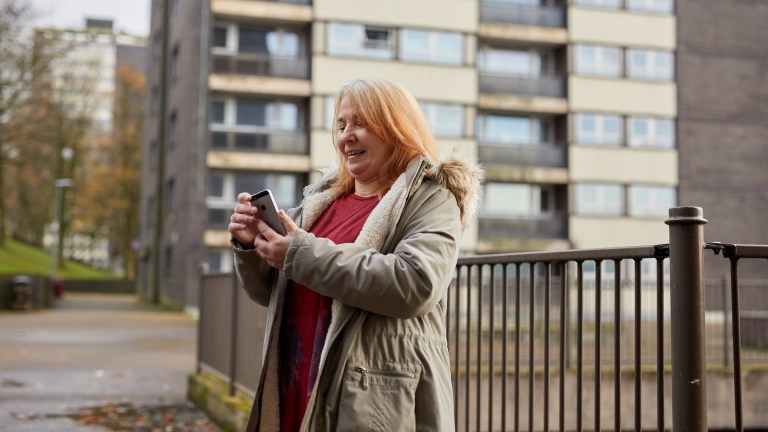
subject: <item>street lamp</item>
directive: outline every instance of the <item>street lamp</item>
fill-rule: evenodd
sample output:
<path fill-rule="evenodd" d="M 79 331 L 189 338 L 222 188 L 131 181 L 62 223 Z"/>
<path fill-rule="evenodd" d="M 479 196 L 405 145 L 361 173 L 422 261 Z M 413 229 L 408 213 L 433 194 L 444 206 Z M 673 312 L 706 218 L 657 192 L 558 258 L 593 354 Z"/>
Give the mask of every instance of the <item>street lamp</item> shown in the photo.
<path fill-rule="evenodd" d="M 63 219 L 63 188 L 72 187 L 74 181 L 70 178 L 59 178 L 54 181 L 55 189 L 55 214 L 54 223 L 56 234 L 53 248 L 52 273 L 52 279 L 55 283 L 58 275 L 58 271 L 63 265 L 63 239 L 64 233 L 61 226 Z M 64 147 L 61 151 L 61 157 L 66 162 L 70 160 L 74 155 L 74 151 L 68 147 Z"/>

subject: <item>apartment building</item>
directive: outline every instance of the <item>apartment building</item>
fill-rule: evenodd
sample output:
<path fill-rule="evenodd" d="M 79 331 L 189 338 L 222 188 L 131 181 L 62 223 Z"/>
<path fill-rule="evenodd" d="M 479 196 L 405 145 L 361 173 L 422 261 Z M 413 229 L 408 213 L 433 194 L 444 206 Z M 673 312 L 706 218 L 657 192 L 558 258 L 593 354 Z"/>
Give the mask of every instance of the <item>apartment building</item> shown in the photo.
<path fill-rule="evenodd" d="M 150 68 L 142 239 L 150 251 L 140 267 L 146 294 L 179 306 L 195 307 L 201 272 L 231 272 L 232 259 L 226 227 L 238 192 L 272 189 L 281 208 L 298 204 L 303 186 L 334 161 L 331 133 L 333 96 L 340 86 L 357 77 L 378 76 L 398 80 L 417 97 L 443 151 L 459 151 L 476 157 L 486 166 L 487 176 L 479 218 L 461 240 L 464 253 L 547 250 L 666 242 L 666 210 L 677 203 L 678 157 L 676 141 L 675 22 L 672 0 L 419 0 L 311 0 L 270 1 L 248 0 L 155 0 L 152 4 L 152 64 Z"/>

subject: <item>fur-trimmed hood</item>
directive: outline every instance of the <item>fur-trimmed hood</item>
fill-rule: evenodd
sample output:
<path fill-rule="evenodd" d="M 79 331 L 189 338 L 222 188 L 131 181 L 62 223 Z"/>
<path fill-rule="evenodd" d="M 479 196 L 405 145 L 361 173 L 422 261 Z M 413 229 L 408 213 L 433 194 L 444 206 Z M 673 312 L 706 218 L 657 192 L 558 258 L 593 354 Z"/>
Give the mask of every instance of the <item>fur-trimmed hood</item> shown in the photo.
<path fill-rule="evenodd" d="M 407 170 L 393 185 L 390 191 L 397 188 L 402 181 L 408 186 L 411 193 L 417 188 L 421 181 L 426 180 L 434 181 L 449 190 L 455 197 L 461 213 L 462 228 L 466 228 L 476 217 L 482 194 L 482 183 L 484 179 L 484 171 L 481 165 L 468 156 L 455 151 L 448 154 L 441 155 L 437 163 L 433 164 L 424 158 L 417 158 L 409 163 Z M 312 211 L 314 207 L 322 211 L 337 197 L 332 195 L 329 189 L 338 176 L 338 168 L 334 167 L 322 170 L 323 174 L 320 180 L 304 188 L 305 205 L 305 214 L 307 218 L 302 224 L 302 228 L 309 229 L 319 216 L 317 211 Z"/>

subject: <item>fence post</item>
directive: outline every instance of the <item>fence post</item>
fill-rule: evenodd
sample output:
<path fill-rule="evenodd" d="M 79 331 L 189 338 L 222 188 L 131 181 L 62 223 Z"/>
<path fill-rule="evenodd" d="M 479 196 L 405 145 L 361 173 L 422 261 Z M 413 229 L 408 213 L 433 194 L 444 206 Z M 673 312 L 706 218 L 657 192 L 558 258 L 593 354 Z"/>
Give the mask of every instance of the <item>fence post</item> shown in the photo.
<path fill-rule="evenodd" d="M 703 216 L 703 210 L 698 207 L 676 207 L 668 209 L 670 218 L 665 223 L 669 225 L 671 284 L 670 290 L 671 314 L 672 404 L 672 430 L 676 432 L 707 432 L 707 414 L 705 376 L 705 346 L 703 272 L 703 225 L 707 223 Z"/>

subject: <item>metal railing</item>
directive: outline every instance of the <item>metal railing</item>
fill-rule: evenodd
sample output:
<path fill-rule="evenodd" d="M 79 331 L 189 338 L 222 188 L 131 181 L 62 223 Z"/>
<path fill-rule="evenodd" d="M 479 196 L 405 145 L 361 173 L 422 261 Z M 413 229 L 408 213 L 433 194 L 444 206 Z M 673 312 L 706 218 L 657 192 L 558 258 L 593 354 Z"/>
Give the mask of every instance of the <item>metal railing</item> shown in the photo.
<path fill-rule="evenodd" d="M 536 217 L 508 217 L 504 218 L 481 214 L 478 219 L 478 237 L 482 239 L 515 239 L 538 238 L 567 239 L 567 228 L 568 224 L 566 215 L 559 213 L 547 214 Z"/>
<path fill-rule="evenodd" d="M 304 155 L 309 154 L 309 142 L 308 133 L 300 131 L 288 131 L 266 130 L 262 127 L 250 126 L 211 125 L 211 150 L 270 153 L 277 154 L 293 154 Z"/>
<path fill-rule="evenodd" d="M 557 98 L 565 97 L 566 93 L 566 86 L 564 77 L 559 75 L 519 76 L 481 70 L 479 72 L 479 88 L 481 93 L 494 93 L 513 94 L 531 96 L 558 97 Z"/>
<path fill-rule="evenodd" d="M 532 6 L 512 5 L 501 2 L 495 2 L 491 0 L 481 0 L 480 5 L 480 22 L 494 22 L 512 24 L 518 24 L 534 26 L 553 27 L 564 27 L 565 23 L 565 8 L 556 6 Z"/>
<path fill-rule="evenodd" d="M 306 55 L 300 58 L 281 58 L 272 56 L 267 54 L 239 53 L 213 50 L 213 59 L 212 72 L 220 74 L 230 74 L 264 76 L 300 79 L 309 79 L 309 59 Z"/>
<path fill-rule="evenodd" d="M 710 427 L 744 430 L 743 410 L 765 392 L 748 388 L 743 399 L 742 366 L 748 363 L 768 364 L 768 350 L 752 343 L 748 362 L 742 356 L 742 327 L 746 319 L 766 318 L 760 325 L 768 326 L 768 303 L 768 282 L 750 281 L 750 291 L 743 291 L 739 279 L 738 262 L 748 259 L 768 259 L 768 246 L 703 243 L 703 217 L 699 208 L 685 207 L 670 209 L 670 244 L 619 248 L 488 255 L 459 258 L 454 281 L 448 291 L 447 325 L 457 431 L 568 430 L 692 430 L 707 430 L 706 384 L 713 368 L 721 375 L 732 370 L 733 406 L 724 406 Z M 253 394 L 260 369 L 262 338 L 267 311 L 247 299 L 230 274 L 203 276 L 198 368 L 215 372 L 231 382 L 231 389 Z M 717 280 L 705 291 L 702 257 L 708 248 L 731 261 L 730 296 L 707 307 L 706 292 L 722 299 L 724 286 Z M 749 292 L 756 299 L 748 308 L 739 304 L 740 296 Z M 766 414 L 751 421 L 750 427 L 768 427 Z M 706 340 L 724 338 L 714 349 L 705 350 Z M 768 344 L 768 335 L 763 333 L 762 344 Z"/>
<path fill-rule="evenodd" d="M 567 156 L 568 148 L 566 144 L 562 143 L 558 144 L 546 143 L 520 144 L 507 144 L 487 142 L 480 140 L 478 147 L 478 157 L 486 164 L 502 164 L 516 166 L 559 167 L 565 167 L 567 164 Z"/>

